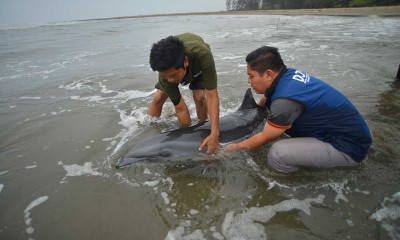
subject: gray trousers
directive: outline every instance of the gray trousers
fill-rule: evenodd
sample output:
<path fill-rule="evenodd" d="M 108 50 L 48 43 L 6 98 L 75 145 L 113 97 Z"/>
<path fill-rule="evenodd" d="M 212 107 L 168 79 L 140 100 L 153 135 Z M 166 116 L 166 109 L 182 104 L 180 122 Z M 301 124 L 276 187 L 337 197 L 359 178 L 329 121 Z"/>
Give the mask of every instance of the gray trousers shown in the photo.
<path fill-rule="evenodd" d="M 334 148 L 331 144 L 312 138 L 289 138 L 291 139 L 286 139 L 275 142 L 271 147 L 268 154 L 268 165 L 276 171 L 286 173 L 297 171 L 300 167 L 313 168 L 328 168 L 342 166 L 356 166 L 361 164 L 355 161 L 348 155 Z"/>

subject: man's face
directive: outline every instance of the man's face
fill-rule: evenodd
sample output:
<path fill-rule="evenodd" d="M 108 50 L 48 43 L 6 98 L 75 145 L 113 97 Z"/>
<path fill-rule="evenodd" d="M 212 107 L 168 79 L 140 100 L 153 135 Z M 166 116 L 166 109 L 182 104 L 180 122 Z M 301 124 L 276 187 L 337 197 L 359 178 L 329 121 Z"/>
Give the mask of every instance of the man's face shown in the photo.
<path fill-rule="evenodd" d="M 265 92 L 271 84 L 270 77 L 268 73 L 268 69 L 265 73 L 261 74 L 257 71 L 252 69 L 250 65 L 248 64 L 247 66 L 248 82 L 256 93 L 259 94 L 264 94 Z"/>
<path fill-rule="evenodd" d="M 188 65 L 189 65 L 189 62 L 187 57 L 185 57 L 184 60 L 183 67 L 178 69 L 177 69 L 173 67 L 164 71 L 159 72 L 161 76 L 169 82 L 178 84 L 182 81 L 186 74 Z"/>
<path fill-rule="evenodd" d="M 184 67 L 177 69 L 174 68 L 174 67 L 163 71 L 159 72 L 161 76 L 169 82 L 171 83 L 175 83 L 179 84 L 183 79 L 186 74 L 186 68 Z"/>

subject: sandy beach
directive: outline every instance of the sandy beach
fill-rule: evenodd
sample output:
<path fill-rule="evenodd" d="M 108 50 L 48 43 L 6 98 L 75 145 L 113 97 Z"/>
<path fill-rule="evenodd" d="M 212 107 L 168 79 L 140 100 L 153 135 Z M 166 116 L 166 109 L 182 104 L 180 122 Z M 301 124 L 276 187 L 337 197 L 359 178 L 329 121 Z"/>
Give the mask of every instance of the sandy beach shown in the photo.
<path fill-rule="evenodd" d="M 314 9 L 299 9 L 283 10 L 285 9 L 279 10 L 266 10 L 244 11 L 237 11 L 221 12 L 221 14 L 257 14 L 264 15 L 262 14 L 269 15 L 322 15 L 345 16 L 364 16 L 373 15 L 396 16 L 400 16 L 400 5 L 396 6 L 389 6 L 375 7 L 353 8 L 336 8 Z"/>
<path fill-rule="evenodd" d="M 321 15 L 344 16 L 367 16 L 371 15 L 388 16 L 400 16 L 400 5 L 395 6 L 386 6 L 374 7 L 352 8 L 335 8 L 313 9 L 292 9 L 270 10 L 263 10 L 241 11 L 229 11 L 207 12 L 176 13 L 166 14 L 139 15 L 137 16 L 126 16 L 111 18 L 89 19 L 87 20 L 105 20 L 112 19 L 135 18 L 151 17 L 168 16 L 174 16 L 197 15 Z"/>

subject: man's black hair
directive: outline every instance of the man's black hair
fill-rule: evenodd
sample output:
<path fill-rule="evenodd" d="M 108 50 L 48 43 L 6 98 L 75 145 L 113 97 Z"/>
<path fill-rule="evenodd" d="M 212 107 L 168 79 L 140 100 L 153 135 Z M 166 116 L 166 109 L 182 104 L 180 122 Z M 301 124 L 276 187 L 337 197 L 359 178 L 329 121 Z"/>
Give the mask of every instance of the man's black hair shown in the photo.
<path fill-rule="evenodd" d="M 150 54 L 150 65 L 153 71 L 158 71 L 158 72 L 167 70 L 171 68 L 179 69 L 183 68 L 184 64 L 185 52 L 185 46 L 181 40 L 174 36 L 170 36 L 164 39 L 163 39 L 152 45 L 152 48 Z"/>
<path fill-rule="evenodd" d="M 247 55 L 246 60 L 247 64 L 249 64 L 253 70 L 254 70 L 261 74 L 268 70 L 279 71 L 285 66 L 283 61 L 279 53 L 277 48 L 274 47 L 264 46 L 253 51 Z"/>

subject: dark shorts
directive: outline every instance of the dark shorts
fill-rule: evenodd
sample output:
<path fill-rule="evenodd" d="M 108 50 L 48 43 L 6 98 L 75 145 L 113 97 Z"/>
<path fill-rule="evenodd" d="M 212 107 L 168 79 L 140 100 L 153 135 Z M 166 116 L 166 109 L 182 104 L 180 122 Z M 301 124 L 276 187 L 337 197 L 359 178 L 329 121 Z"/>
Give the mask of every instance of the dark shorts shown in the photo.
<path fill-rule="evenodd" d="M 204 84 L 203 78 L 201 77 L 200 77 L 196 79 L 189 84 L 189 89 L 193 91 L 194 90 L 203 90 L 205 89 Z M 161 82 L 157 82 L 155 85 L 155 88 L 161 90 L 162 90 L 160 83 Z M 188 84 L 184 84 L 182 85 L 186 85 Z"/>

